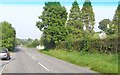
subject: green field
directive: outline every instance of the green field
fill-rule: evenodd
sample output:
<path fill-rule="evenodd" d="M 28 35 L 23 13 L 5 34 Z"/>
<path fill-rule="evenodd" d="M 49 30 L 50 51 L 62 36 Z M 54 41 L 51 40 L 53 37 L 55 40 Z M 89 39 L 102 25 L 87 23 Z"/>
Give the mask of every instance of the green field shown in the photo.
<path fill-rule="evenodd" d="M 58 50 L 43 50 L 39 52 L 46 54 L 47 54 L 54 57 L 61 59 L 74 64 L 81 66 L 90 68 L 92 70 L 102 73 L 118 73 L 118 54 L 106 54 L 92 53 L 83 53 L 75 51 Z"/>

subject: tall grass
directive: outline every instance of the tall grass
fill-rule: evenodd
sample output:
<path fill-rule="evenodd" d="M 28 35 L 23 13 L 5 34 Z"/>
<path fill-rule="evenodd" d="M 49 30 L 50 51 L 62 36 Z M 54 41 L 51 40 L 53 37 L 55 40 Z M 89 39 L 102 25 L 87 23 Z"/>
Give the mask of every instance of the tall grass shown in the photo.
<path fill-rule="evenodd" d="M 92 70 L 97 71 L 101 73 L 118 73 L 118 54 L 106 54 L 92 53 L 83 53 L 75 51 L 58 50 L 44 50 L 39 52 L 44 53 L 52 56 L 66 61 L 80 66 L 88 67 Z"/>

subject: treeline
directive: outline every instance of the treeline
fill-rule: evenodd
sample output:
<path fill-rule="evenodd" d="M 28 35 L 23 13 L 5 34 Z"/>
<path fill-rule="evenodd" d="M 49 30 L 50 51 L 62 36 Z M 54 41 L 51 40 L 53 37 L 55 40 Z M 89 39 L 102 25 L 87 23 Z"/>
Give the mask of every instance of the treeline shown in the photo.
<path fill-rule="evenodd" d="M 40 41 L 37 39 L 32 39 L 30 38 L 26 39 L 22 39 L 16 38 L 16 45 L 19 46 L 31 47 L 35 47 L 40 45 Z"/>
<path fill-rule="evenodd" d="M 46 2 L 44 7 L 43 8 L 44 10 L 40 16 L 38 18 L 42 21 L 37 22 L 36 25 L 43 33 L 41 40 L 46 49 L 52 49 L 59 48 L 59 49 L 63 48 L 67 50 L 74 50 L 85 51 L 89 51 L 94 50 L 91 52 L 95 51 L 104 52 L 114 51 L 112 52 L 118 52 L 118 48 L 117 47 L 119 43 L 117 40 L 118 40 L 118 32 L 120 28 L 119 29 L 120 19 L 120 3 L 118 3 L 118 6 L 115 12 L 115 14 L 112 21 L 108 20 L 110 19 L 105 19 L 100 22 L 98 28 L 101 29 L 101 32 L 100 32 L 98 33 L 93 30 L 94 29 L 95 21 L 95 14 L 93 10 L 92 3 L 91 4 L 90 0 L 85 0 L 85 1 L 81 10 L 80 9 L 79 5 L 76 0 L 72 3 L 72 6 L 70 10 L 70 13 L 68 14 L 65 7 L 63 6 L 61 6 L 60 2 Z M 101 39 L 99 36 L 99 35 L 102 31 L 102 33 L 104 32 L 106 35 L 107 36 Z M 108 38 L 112 36 L 114 37 L 110 38 Z"/>
<path fill-rule="evenodd" d="M 13 51 L 15 47 L 15 43 L 16 33 L 15 29 L 13 28 L 11 24 L 5 21 L 3 22 L 1 22 L 0 25 L 0 41 L 1 39 L 0 43 L 1 41 L 0 48 L 6 48 L 11 51 Z"/>

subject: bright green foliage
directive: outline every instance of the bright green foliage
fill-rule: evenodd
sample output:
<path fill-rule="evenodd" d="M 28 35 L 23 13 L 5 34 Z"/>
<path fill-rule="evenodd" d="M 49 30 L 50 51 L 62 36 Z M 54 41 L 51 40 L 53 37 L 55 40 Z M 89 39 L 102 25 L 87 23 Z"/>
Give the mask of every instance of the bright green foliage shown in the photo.
<path fill-rule="evenodd" d="M 90 0 L 85 0 L 85 1 L 82 8 L 81 13 L 82 13 L 82 17 L 83 25 L 85 26 L 86 30 L 87 31 L 91 33 L 93 32 L 95 21 L 95 17 L 92 6 Z"/>
<path fill-rule="evenodd" d="M 45 3 L 45 6 L 43 7 L 44 11 L 43 11 L 41 16 L 39 16 L 39 19 L 42 21 L 37 22 L 36 26 L 42 31 L 43 31 L 44 36 L 45 34 L 44 44 L 46 48 L 49 48 L 57 46 L 58 43 L 65 40 L 67 33 L 65 26 L 65 25 L 67 18 L 67 13 L 65 7 L 61 6 L 62 5 L 58 2 L 49 2 Z"/>
<path fill-rule="evenodd" d="M 116 8 L 115 14 L 113 18 L 113 22 L 115 33 L 118 33 L 118 30 L 120 30 L 120 1 L 118 4 L 117 10 Z"/>
<path fill-rule="evenodd" d="M 65 50 L 60 49 L 58 50 L 47 50 L 49 51 L 42 50 L 39 52 L 44 53 L 57 58 L 63 60 L 77 65 L 86 67 L 90 67 L 90 69 L 98 72 L 102 74 L 103 73 L 108 73 L 108 75 L 118 75 L 114 73 L 118 73 L 118 66 L 119 62 L 117 61 L 119 61 L 118 56 L 118 54 L 106 54 L 102 53 L 104 54 L 96 53 L 84 53 L 80 52 L 73 50 L 75 51 L 71 51 L 69 52 Z M 80 73 L 79 75 L 81 75 Z M 95 75 L 97 75 L 96 73 Z M 114 74 L 111 74 L 112 73 Z"/>
<path fill-rule="evenodd" d="M 90 40 L 92 35 L 94 34 L 94 29 L 93 31 L 95 22 L 95 17 L 92 6 L 90 0 L 85 0 L 85 3 L 84 1 L 83 6 L 81 10 L 82 19 L 83 25 L 85 28 L 86 29 L 83 34 L 84 37 L 83 42 L 83 50 L 84 52 L 89 50 L 91 46 L 91 44 L 89 40 Z"/>
<path fill-rule="evenodd" d="M 7 22 L 3 21 L 5 22 L 1 22 L 0 24 L 2 27 L 2 48 L 8 48 L 8 50 L 13 50 L 15 46 L 15 42 L 16 32 L 15 30 L 12 26 L 12 25 Z"/>
<path fill-rule="evenodd" d="M 69 35 L 69 36 L 73 35 L 72 39 L 73 37 L 75 39 L 76 38 L 77 39 L 82 37 L 83 25 L 82 26 L 81 14 L 80 10 L 79 5 L 76 0 L 75 0 L 72 5 L 72 8 L 70 10 L 69 19 L 67 23 L 67 27 Z"/>

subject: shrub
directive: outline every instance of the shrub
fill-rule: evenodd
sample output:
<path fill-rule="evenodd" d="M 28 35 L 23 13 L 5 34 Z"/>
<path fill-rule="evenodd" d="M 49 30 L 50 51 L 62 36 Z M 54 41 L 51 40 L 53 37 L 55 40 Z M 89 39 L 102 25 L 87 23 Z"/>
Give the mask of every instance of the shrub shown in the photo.
<path fill-rule="evenodd" d="M 93 52 L 108 53 L 115 53 L 120 52 L 118 48 L 118 43 L 119 45 L 118 38 L 119 37 L 115 37 L 113 38 L 99 39 L 86 40 L 86 39 L 81 40 L 77 40 L 73 42 L 69 43 L 70 42 L 65 42 L 65 41 L 60 43 L 57 47 L 59 49 L 61 49 L 72 50 L 70 49 L 75 50 L 87 52 Z M 70 48 L 69 46 L 70 44 Z"/>

